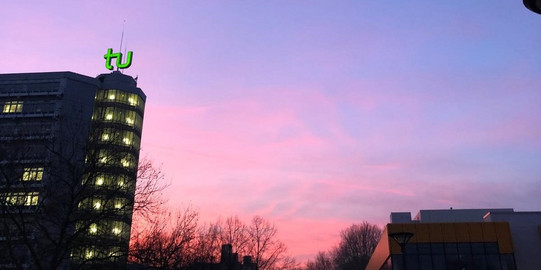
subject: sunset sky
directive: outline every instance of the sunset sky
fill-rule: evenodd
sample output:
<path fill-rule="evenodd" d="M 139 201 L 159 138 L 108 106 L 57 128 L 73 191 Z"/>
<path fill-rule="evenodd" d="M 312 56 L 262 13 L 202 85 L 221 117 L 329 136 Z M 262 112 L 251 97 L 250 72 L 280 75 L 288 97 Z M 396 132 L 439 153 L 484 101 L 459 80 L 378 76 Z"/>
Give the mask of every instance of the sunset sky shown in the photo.
<path fill-rule="evenodd" d="M 160 1 L 3 1 L 0 6 L 0 73 L 70 71 L 94 77 L 107 72 L 103 56 L 109 47 L 117 52 L 125 19 L 124 45 L 133 53 L 133 65 L 124 73 L 139 77 L 138 84 L 147 96 L 141 153 L 160 165 L 171 184 L 165 193 L 171 208 L 192 205 L 200 210 L 202 223 L 234 215 L 246 221 L 257 214 L 275 223 L 291 254 L 303 262 L 320 250 L 327 250 L 337 243 L 339 231 L 353 223 L 367 221 L 381 225 L 386 224 L 391 211 L 416 211 L 420 209 L 512 207 L 516 210 L 541 210 L 541 16 L 527 10 L 520 0 L 386 1 L 342 0 Z"/>

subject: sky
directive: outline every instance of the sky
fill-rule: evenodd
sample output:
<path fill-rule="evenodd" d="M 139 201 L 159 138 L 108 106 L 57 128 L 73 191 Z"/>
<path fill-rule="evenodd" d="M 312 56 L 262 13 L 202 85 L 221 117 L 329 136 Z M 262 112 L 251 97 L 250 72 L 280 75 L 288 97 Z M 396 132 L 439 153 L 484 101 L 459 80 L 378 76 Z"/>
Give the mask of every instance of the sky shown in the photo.
<path fill-rule="evenodd" d="M 340 231 L 352 224 L 366 221 L 383 226 L 389 219 L 390 212 L 406 211 L 416 213 L 420 209 L 483 208 L 509 207 L 519 211 L 541 210 L 541 16 L 526 9 L 520 1 L 457 0 L 453 1 L 276 0 L 240 1 L 5 1 L 0 9 L 0 73 L 71 71 L 93 77 L 107 72 L 103 56 L 109 47 L 118 52 L 123 27 L 124 33 L 123 47 L 133 52 L 132 66 L 124 72 L 138 78 L 138 85 L 147 95 L 141 153 L 160 165 L 170 184 L 164 195 L 172 208 L 192 205 L 200 211 L 202 223 L 235 215 L 246 221 L 257 214 L 276 224 L 280 238 L 299 261 L 311 258 L 319 250 L 327 250 L 338 243 Z"/>

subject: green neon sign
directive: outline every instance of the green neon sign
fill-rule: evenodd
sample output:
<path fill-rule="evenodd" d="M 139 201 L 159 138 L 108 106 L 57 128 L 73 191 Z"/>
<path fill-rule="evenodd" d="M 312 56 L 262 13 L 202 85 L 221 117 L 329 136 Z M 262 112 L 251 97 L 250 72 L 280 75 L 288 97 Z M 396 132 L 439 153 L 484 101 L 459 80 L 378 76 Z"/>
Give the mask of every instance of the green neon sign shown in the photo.
<path fill-rule="evenodd" d="M 112 48 L 108 48 L 107 52 L 108 53 L 104 55 L 105 61 L 106 59 L 105 67 L 110 70 L 113 70 L 114 67 L 111 64 L 111 60 L 115 58 L 116 58 L 116 65 L 118 69 L 123 69 L 131 67 L 133 51 L 128 51 L 127 54 L 126 63 L 122 63 L 122 53 L 118 52 L 119 53 L 114 53 L 112 52 Z"/>

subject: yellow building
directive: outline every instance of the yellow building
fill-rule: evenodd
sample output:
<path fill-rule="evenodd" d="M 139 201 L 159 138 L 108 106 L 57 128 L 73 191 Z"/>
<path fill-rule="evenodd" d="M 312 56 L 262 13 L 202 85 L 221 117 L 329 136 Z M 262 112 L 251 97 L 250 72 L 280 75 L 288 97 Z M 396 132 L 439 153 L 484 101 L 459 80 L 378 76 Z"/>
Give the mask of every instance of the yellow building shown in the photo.
<path fill-rule="evenodd" d="M 366 269 L 370 270 L 405 269 L 411 270 L 416 269 L 428 270 L 453 269 L 515 269 L 514 251 L 509 224 L 505 222 L 475 222 L 415 223 L 393 223 L 387 224 L 380 240 L 372 256 Z M 404 233 L 404 232 L 413 234 L 402 250 L 399 244 L 392 236 L 397 233 Z"/>

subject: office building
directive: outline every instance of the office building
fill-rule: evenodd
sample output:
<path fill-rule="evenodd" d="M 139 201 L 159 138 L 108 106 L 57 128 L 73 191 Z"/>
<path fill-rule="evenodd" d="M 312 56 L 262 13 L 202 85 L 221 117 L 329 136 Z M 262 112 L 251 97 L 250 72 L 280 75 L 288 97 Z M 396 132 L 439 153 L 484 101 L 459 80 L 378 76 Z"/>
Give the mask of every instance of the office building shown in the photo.
<path fill-rule="evenodd" d="M 421 269 L 502 269 L 509 270 L 516 269 L 523 270 L 538 269 L 541 264 L 541 212 L 516 212 L 511 208 L 505 209 L 460 209 L 438 210 L 421 210 L 412 220 L 410 212 L 391 213 L 391 222 L 386 225 L 381 238 L 370 260 L 366 269 L 374 270 L 387 269 L 406 269 L 410 270 Z"/>
<path fill-rule="evenodd" d="M 70 72 L 0 74 L 0 179 L 0 251 L 0 269 L 27 269 L 120 268 L 125 266 L 128 248 L 145 102 L 146 97 L 133 78 L 117 71 L 94 78 Z"/>

